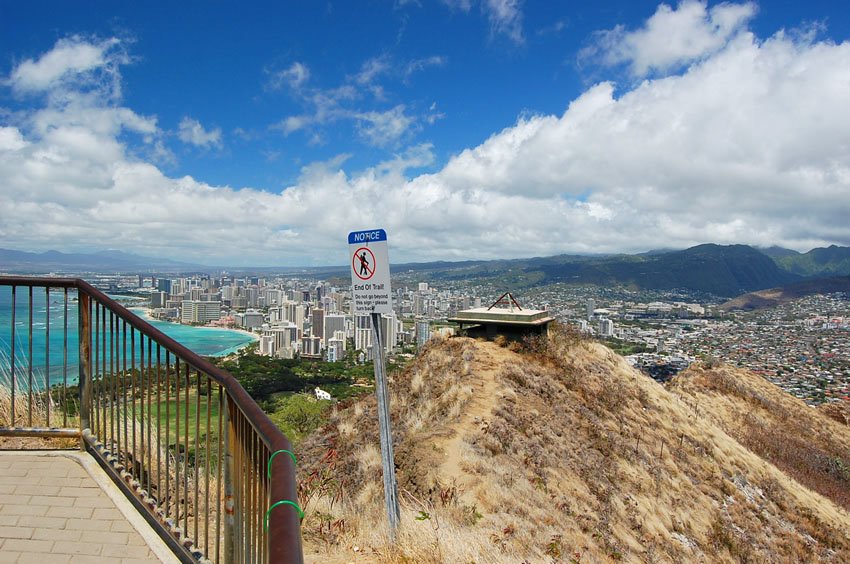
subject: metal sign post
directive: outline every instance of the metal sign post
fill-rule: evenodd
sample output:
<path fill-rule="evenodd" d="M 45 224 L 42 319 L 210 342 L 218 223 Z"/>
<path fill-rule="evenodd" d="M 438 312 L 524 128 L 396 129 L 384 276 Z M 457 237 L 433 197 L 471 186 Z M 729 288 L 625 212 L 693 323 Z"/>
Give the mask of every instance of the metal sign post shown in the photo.
<path fill-rule="evenodd" d="M 369 314 L 371 319 L 373 356 L 380 434 L 385 502 L 391 537 L 395 539 L 400 520 L 400 514 L 394 461 L 388 391 L 385 370 L 385 361 L 383 341 L 382 313 L 392 313 L 390 281 L 386 233 L 382 228 L 367 231 L 353 232 L 349 234 L 349 243 L 352 284 L 352 309 L 354 314 Z"/>

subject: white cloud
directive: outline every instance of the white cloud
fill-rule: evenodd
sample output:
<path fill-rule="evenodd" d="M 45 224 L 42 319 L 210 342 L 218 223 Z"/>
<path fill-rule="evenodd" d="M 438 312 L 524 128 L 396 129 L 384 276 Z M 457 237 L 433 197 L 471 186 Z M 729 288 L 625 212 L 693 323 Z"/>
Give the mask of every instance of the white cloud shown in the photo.
<path fill-rule="evenodd" d="M 312 120 L 310 116 L 290 116 L 284 119 L 280 122 L 272 126 L 272 129 L 276 129 L 282 131 L 284 135 L 288 135 L 293 132 L 303 129 L 312 123 Z"/>
<path fill-rule="evenodd" d="M 600 55 L 603 63 L 610 65 L 628 63 L 632 74 L 638 78 L 654 72 L 664 72 L 701 59 L 719 50 L 738 34 L 755 15 L 757 11 L 756 5 L 750 2 L 741 4 L 723 3 L 715 5 L 709 10 L 705 2 L 696 0 L 683 0 L 675 9 L 666 4 L 660 4 L 654 15 L 650 17 L 642 28 L 628 32 L 622 25 L 598 34 L 596 44 L 583 52 L 584 57 Z"/>
<path fill-rule="evenodd" d="M 53 49 L 36 60 L 26 59 L 14 68 L 5 82 L 19 95 L 30 95 L 47 93 L 54 103 L 62 103 L 69 92 L 73 92 L 76 98 L 83 97 L 85 92 L 94 93 L 101 97 L 120 98 L 120 82 L 118 78 L 118 69 L 121 64 L 126 64 L 129 60 L 120 41 L 114 38 L 103 40 L 88 40 L 78 35 L 58 40 Z"/>
<path fill-rule="evenodd" d="M 0 127 L 0 151 L 15 151 L 25 148 L 29 143 L 25 141 L 20 131 L 14 127 Z"/>
<path fill-rule="evenodd" d="M 385 54 L 381 56 L 372 58 L 363 63 L 360 70 L 354 77 L 355 82 L 362 85 L 371 85 L 377 77 L 390 71 L 391 67 L 389 59 Z"/>
<path fill-rule="evenodd" d="M 357 114 L 359 133 L 366 138 L 370 144 L 380 147 L 395 145 L 408 133 L 415 123 L 413 118 L 405 114 L 405 105 L 398 105 L 390 110 L 383 112 L 370 112 Z"/>
<path fill-rule="evenodd" d="M 129 109 L 86 98 L 86 106 L 53 106 L 50 101 L 16 124 L 0 121 L 0 239 L 9 247 L 36 250 L 98 244 L 167 257 L 230 264 L 344 264 L 347 231 L 378 226 L 389 230 L 393 261 L 483 258 L 575 252 L 641 251 L 661 247 L 682 247 L 703 242 L 775 244 L 801 249 L 832 243 L 850 245 L 850 109 L 845 100 L 850 71 L 850 43 L 806 42 L 781 34 L 763 41 L 741 32 L 680 75 L 645 81 L 617 98 L 612 83 L 597 84 L 572 101 L 562 115 L 527 115 L 478 146 L 462 151 L 433 173 L 420 173 L 418 169 L 435 166 L 437 149 L 421 144 L 362 171 L 345 171 L 346 156 L 305 166 L 300 177 L 279 194 L 263 189 L 216 187 L 190 177 L 171 178 L 156 167 L 133 156 L 120 134 L 136 114 Z M 405 126 L 406 107 L 396 106 L 390 110 L 358 113 L 363 134 L 392 141 Z M 108 110 L 112 113 L 79 112 L 80 107 Z M 152 121 L 140 118 L 139 130 L 152 127 Z M 324 111 L 332 114 L 340 108 L 329 103 Z"/>
<path fill-rule="evenodd" d="M 183 117 L 179 125 L 179 131 L 178 135 L 181 141 L 198 147 L 207 148 L 215 147 L 220 148 L 222 145 L 222 132 L 220 128 L 215 128 L 209 131 L 205 130 L 198 120 L 187 117 Z"/>
<path fill-rule="evenodd" d="M 445 65 L 446 57 L 432 56 L 412 60 L 405 63 L 395 63 L 387 54 L 365 60 L 356 74 L 347 77 L 342 84 L 334 88 L 323 89 L 316 86 L 306 87 L 295 92 L 296 98 L 305 106 L 305 111 L 297 115 L 287 116 L 269 128 L 280 131 L 287 136 L 295 132 L 304 131 L 312 145 L 322 143 L 324 126 L 342 122 L 354 122 L 360 137 L 369 144 L 378 147 L 395 146 L 411 132 L 416 131 L 421 123 L 432 124 L 443 115 L 432 112 L 421 115 L 413 115 L 404 104 L 397 104 L 390 109 L 368 108 L 386 102 L 385 89 L 380 80 L 386 78 L 396 78 L 405 81 L 414 73 L 429 67 Z M 372 100 L 367 99 L 366 93 L 371 94 Z"/>
<path fill-rule="evenodd" d="M 459 10 L 465 12 L 470 12 L 472 5 L 472 0 L 442 0 L 443 3 L 453 10 Z"/>
<path fill-rule="evenodd" d="M 44 91 L 54 87 L 70 76 L 76 76 L 103 67 L 109 63 L 108 52 L 119 44 L 118 40 L 112 39 L 96 43 L 91 43 L 78 36 L 59 40 L 53 49 L 37 60 L 27 59 L 16 66 L 9 78 L 9 82 L 13 89 L 19 92 L 35 92 Z"/>
<path fill-rule="evenodd" d="M 413 74 L 421 71 L 429 67 L 437 67 L 444 66 L 447 60 L 446 57 L 440 56 L 430 56 L 425 58 L 415 59 L 408 62 L 404 70 L 404 77 L 408 78 Z"/>
<path fill-rule="evenodd" d="M 521 7 L 521 0 L 485 0 L 482 4 L 482 8 L 487 16 L 493 33 L 505 35 L 513 42 L 520 45 L 524 42 L 524 38 L 522 25 L 523 21 L 523 15 Z"/>
<path fill-rule="evenodd" d="M 301 88 L 310 78 L 310 69 L 303 63 L 299 62 L 295 62 L 286 69 L 279 71 L 272 71 L 267 69 L 266 71 L 269 76 L 268 86 L 272 89 L 277 90 L 285 85 L 293 89 Z"/>

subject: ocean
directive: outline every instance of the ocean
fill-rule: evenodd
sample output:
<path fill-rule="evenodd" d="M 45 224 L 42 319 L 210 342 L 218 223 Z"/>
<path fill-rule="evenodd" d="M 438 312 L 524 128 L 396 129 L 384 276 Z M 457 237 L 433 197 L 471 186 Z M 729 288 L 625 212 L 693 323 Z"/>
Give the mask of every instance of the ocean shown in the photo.
<path fill-rule="evenodd" d="M 49 301 L 49 334 L 50 348 L 49 359 L 45 351 L 45 344 L 47 337 L 47 299 L 43 288 L 33 288 L 33 327 L 32 352 L 34 379 L 38 388 L 43 388 L 49 360 L 49 386 L 61 382 L 65 376 L 63 364 L 64 330 L 64 293 L 60 290 L 51 291 Z M 201 356 L 224 356 L 240 349 L 253 342 L 254 338 L 242 332 L 224 329 L 196 327 L 144 318 L 144 308 L 134 308 L 132 302 L 126 302 L 123 297 L 113 296 L 154 327 Z M 15 327 L 15 368 L 17 378 L 28 378 L 27 360 L 30 356 L 29 345 L 29 288 L 19 286 L 16 290 Z M 11 362 L 12 295 L 10 287 L 0 287 L 0 385 L 8 384 Z M 76 292 L 69 292 L 67 341 L 68 345 L 68 383 L 77 382 L 78 350 L 77 311 Z"/>

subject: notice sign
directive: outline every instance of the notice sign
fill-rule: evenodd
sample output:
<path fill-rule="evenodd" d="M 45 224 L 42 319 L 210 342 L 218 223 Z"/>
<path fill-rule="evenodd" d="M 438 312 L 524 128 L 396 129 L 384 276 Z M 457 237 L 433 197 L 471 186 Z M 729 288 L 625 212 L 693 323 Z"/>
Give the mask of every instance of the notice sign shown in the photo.
<path fill-rule="evenodd" d="M 372 230 L 351 232 L 348 237 L 352 285 L 353 313 L 359 314 L 380 313 L 392 313 L 390 278 L 386 232 L 381 228 Z"/>

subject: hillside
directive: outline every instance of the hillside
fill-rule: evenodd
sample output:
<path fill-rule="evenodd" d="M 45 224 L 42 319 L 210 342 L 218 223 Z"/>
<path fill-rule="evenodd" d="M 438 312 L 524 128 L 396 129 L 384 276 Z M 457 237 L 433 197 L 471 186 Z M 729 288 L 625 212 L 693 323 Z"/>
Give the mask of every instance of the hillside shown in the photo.
<path fill-rule="evenodd" d="M 799 276 L 781 269 L 770 257 L 749 246 L 705 244 L 679 251 L 658 251 L 634 255 L 581 256 L 569 255 L 471 263 L 454 266 L 450 263 L 442 263 L 431 269 L 422 267 L 416 269 L 420 275 L 440 281 L 465 280 L 489 281 L 501 287 L 519 288 L 557 283 L 584 285 L 621 285 L 648 290 L 687 289 L 691 291 L 731 297 L 750 291 L 773 287 L 798 280 Z M 397 271 L 405 271 L 405 265 L 400 265 Z"/>
<path fill-rule="evenodd" d="M 804 253 L 789 253 L 781 254 L 775 253 L 771 256 L 780 268 L 797 275 L 811 277 L 845 276 L 850 274 L 850 247 L 841 247 L 833 245 L 825 248 L 816 248 Z"/>
<path fill-rule="evenodd" d="M 720 309 L 725 311 L 740 310 L 748 311 L 772 307 L 795 300 L 802 297 L 817 294 L 826 294 L 838 292 L 850 292 L 850 276 L 844 276 L 822 279 L 809 280 L 787 286 L 758 291 L 745 294 L 721 304 Z"/>
<path fill-rule="evenodd" d="M 389 545 L 384 534 L 383 498 L 376 410 L 373 397 L 338 407 L 331 424 L 304 441 L 299 452 L 301 499 L 307 512 L 303 530 L 309 560 L 317 562 L 437 562 L 664 561 L 850 561 L 848 498 L 850 487 L 850 428 L 808 407 L 755 376 L 726 368 L 687 371 L 666 389 L 637 372 L 608 349 L 562 332 L 552 344 L 522 353 L 466 338 L 433 341 L 391 384 L 392 412 L 403 525 L 396 546 Z M 820 494 L 800 484 L 825 482 Z M 784 437 L 785 451 L 776 448 L 776 438 Z"/>

